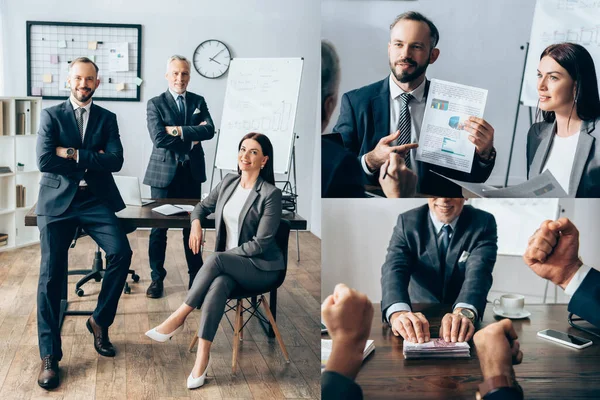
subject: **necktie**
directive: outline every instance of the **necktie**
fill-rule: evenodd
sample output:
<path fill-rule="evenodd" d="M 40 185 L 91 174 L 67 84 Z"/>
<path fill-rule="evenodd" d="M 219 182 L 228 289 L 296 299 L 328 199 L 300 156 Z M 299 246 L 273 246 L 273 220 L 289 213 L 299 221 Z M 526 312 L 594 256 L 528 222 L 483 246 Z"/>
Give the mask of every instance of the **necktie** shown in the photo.
<path fill-rule="evenodd" d="M 443 225 L 442 230 L 441 239 L 439 247 L 440 264 L 442 287 L 442 289 L 445 283 L 445 278 L 446 256 L 449 245 L 450 239 L 452 232 L 452 227 L 449 225 Z"/>
<path fill-rule="evenodd" d="M 401 105 L 400 108 L 400 113 L 397 128 L 400 132 L 400 135 L 397 141 L 397 145 L 403 145 L 407 144 L 411 142 L 411 119 L 409 110 L 408 105 L 409 101 L 414 98 L 411 94 L 407 93 L 402 93 L 400 96 Z M 407 168 L 411 168 L 410 152 L 408 152 L 405 157 L 405 163 Z"/>
<path fill-rule="evenodd" d="M 76 118 L 79 131 L 82 144 L 83 144 L 84 134 L 84 122 L 83 115 L 85 114 L 86 110 L 82 107 L 81 107 L 76 110 Z"/>
<path fill-rule="evenodd" d="M 185 119 L 185 108 L 182 95 L 180 95 L 177 97 L 177 101 L 180 115 L 182 121 L 186 120 Z"/>

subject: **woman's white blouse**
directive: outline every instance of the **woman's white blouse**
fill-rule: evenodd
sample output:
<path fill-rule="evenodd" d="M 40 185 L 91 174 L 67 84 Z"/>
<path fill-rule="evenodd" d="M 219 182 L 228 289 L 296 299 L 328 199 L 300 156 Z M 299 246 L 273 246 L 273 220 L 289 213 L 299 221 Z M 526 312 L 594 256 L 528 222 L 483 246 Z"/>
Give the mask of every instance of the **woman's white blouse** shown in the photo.
<path fill-rule="evenodd" d="M 226 250 L 233 248 L 238 247 L 239 235 L 239 219 L 241 211 L 252 189 L 253 188 L 245 189 L 238 184 L 234 192 L 224 207 L 222 216 L 226 227 Z"/>
<path fill-rule="evenodd" d="M 549 154 L 542 172 L 549 170 L 568 195 L 569 193 L 569 189 L 571 173 L 573 168 L 575 155 L 580 134 L 578 131 L 577 133 L 568 137 L 561 137 L 557 135 L 554 136 Z"/>

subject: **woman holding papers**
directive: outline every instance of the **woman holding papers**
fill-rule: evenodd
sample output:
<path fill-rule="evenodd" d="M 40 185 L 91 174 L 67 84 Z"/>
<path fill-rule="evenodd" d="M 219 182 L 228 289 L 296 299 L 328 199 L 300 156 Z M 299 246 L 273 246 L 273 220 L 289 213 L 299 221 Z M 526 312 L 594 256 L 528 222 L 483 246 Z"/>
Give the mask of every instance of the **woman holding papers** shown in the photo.
<path fill-rule="evenodd" d="M 539 98 L 538 109 L 542 111 L 543 121 L 535 124 L 529 130 L 527 141 L 527 152 L 528 180 L 549 170 L 570 197 L 600 197 L 600 147 L 594 142 L 600 138 L 600 103 L 597 80 L 593 59 L 584 47 L 571 43 L 562 43 L 548 46 L 542 54 L 538 69 L 538 90 Z"/>
<path fill-rule="evenodd" d="M 182 326 L 187 316 L 196 308 L 202 306 L 200 321 L 198 348 L 196 361 L 187 381 L 187 388 L 192 389 L 203 385 L 210 362 L 209 352 L 226 304 L 227 297 L 237 285 L 246 290 L 267 290 L 275 283 L 284 267 L 283 256 L 274 239 L 279 226 L 282 210 L 282 193 L 275 185 L 273 166 L 273 147 L 267 136 L 257 133 L 249 133 L 240 140 L 238 158 L 238 174 L 228 174 L 203 202 L 197 204 L 191 215 L 191 229 L 189 246 L 196 255 L 199 251 L 202 238 L 201 218 L 215 213 L 216 239 L 215 253 L 208 258 L 198 273 L 184 303 L 161 324 L 145 333 L 152 339 L 163 342 L 171 338 Z"/>

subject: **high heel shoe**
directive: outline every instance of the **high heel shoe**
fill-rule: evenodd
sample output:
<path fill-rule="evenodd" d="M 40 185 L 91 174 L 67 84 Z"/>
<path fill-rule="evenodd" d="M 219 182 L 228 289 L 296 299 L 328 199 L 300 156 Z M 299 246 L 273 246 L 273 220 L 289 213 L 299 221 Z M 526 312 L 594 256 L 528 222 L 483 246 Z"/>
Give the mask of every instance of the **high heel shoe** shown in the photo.
<path fill-rule="evenodd" d="M 207 375 L 207 372 L 210 366 L 210 360 L 211 362 L 210 356 L 209 354 L 209 359 L 206 367 L 204 372 L 200 377 L 196 378 L 194 378 L 191 372 L 187 380 L 187 388 L 190 389 L 195 389 L 204 385 L 205 380 Z"/>
<path fill-rule="evenodd" d="M 168 334 L 164 334 L 160 333 L 156 330 L 156 327 L 146 332 L 145 335 L 154 340 L 158 342 L 165 342 L 170 339 L 183 328 L 183 324 L 176 329 L 172 332 Z"/>

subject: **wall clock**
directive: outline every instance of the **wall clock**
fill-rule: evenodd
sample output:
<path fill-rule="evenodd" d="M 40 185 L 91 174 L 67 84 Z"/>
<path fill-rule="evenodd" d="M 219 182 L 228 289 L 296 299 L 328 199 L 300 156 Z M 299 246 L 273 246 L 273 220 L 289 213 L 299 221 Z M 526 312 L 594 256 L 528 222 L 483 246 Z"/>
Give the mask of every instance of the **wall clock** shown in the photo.
<path fill-rule="evenodd" d="M 231 54 L 229 48 L 222 42 L 218 40 L 213 39 L 202 42 L 196 49 L 193 58 L 193 63 L 197 72 L 205 78 L 214 79 L 221 77 L 227 72 L 231 61 Z"/>

